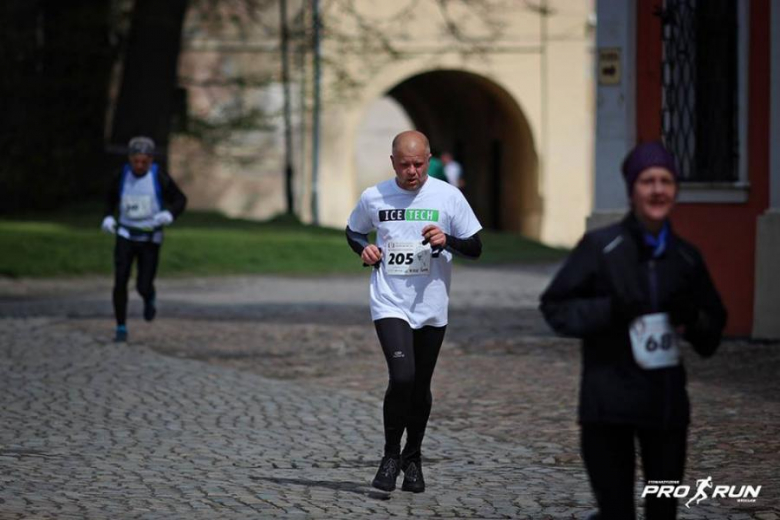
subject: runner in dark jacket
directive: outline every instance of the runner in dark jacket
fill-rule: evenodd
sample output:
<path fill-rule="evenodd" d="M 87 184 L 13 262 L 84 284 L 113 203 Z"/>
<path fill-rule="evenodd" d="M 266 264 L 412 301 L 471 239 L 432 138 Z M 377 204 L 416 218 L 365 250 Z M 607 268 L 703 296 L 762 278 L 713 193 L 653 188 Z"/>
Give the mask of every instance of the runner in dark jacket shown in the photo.
<path fill-rule="evenodd" d="M 620 223 L 586 233 L 541 297 L 541 309 L 549 325 L 561 335 L 582 339 L 583 365 L 579 406 L 583 457 L 601 513 L 594 518 L 629 520 L 634 518 L 634 437 L 638 437 L 646 480 L 682 480 L 687 430 L 690 416 L 685 374 L 676 345 L 678 332 L 701 356 L 712 356 L 720 342 L 727 315 L 698 249 L 675 234 L 667 218 L 677 194 L 677 175 L 673 158 L 659 142 L 638 145 L 626 159 L 623 168 L 632 210 Z M 676 499 L 647 498 L 645 507 L 647 520 L 676 518 Z"/>
<path fill-rule="evenodd" d="M 128 334 L 126 323 L 128 295 L 127 288 L 133 262 L 137 263 L 136 287 L 144 302 L 144 320 L 152 321 L 156 314 L 156 294 L 154 284 L 163 236 L 163 228 L 172 224 L 185 209 L 187 201 L 186 197 L 170 176 L 154 163 L 154 142 L 148 137 L 139 136 L 130 140 L 128 147 L 128 163 L 116 173 L 107 192 L 105 213 L 101 228 L 116 237 L 114 252 L 114 285 L 112 297 L 116 321 L 115 341 L 127 342 Z"/>

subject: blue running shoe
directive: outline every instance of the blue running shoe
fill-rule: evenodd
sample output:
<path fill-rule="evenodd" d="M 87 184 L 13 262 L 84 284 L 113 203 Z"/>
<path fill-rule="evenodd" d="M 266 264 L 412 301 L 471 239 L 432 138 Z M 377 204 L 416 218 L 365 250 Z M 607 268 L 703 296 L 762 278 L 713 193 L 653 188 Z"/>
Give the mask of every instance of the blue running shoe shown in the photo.
<path fill-rule="evenodd" d="M 126 342 L 128 337 L 128 333 L 127 329 L 125 325 L 118 325 L 116 328 L 114 342 Z"/>

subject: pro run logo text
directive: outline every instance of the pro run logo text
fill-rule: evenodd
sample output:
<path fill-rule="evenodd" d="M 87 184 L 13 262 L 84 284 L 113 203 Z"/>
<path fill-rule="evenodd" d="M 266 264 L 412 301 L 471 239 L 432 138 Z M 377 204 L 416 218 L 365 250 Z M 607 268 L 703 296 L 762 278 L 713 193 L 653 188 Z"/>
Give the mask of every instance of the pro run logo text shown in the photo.
<path fill-rule="evenodd" d="M 708 499 L 734 499 L 738 502 L 749 503 L 755 502 L 760 493 L 762 486 L 738 485 L 714 485 L 710 475 L 705 479 L 697 479 L 695 487 L 695 492 L 684 505 L 688 508 Z M 677 481 L 648 481 L 642 492 L 642 498 L 653 496 L 660 498 L 688 498 L 691 494 L 691 486 L 681 484 Z"/>

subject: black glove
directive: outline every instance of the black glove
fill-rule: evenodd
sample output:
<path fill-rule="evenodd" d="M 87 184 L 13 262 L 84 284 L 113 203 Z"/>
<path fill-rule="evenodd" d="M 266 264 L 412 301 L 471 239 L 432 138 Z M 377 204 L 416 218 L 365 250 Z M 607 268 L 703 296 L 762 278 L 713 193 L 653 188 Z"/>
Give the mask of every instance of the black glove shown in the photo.
<path fill-rule="evenodd" d="M 678 325 L 689 326 L 693 324 L 698 320 L 699 314 L 699 308 L 692 294 L 688 291 L 678 291 L 672 295 L 667 306 L 670 320 L 674 326 Z"/>

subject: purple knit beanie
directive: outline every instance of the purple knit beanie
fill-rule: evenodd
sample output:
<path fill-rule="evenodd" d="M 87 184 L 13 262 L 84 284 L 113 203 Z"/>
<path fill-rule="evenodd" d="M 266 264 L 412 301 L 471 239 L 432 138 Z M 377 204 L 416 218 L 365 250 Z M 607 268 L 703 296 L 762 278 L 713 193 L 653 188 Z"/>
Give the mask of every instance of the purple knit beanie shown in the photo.
<path fill-rule="evenodd" d="M 631 197 L 633 186 L 638 176 L 646 169 L 652 167 L 662 167 L 667 169 L 673 175 L 675 182 L 679 182 L 679 174 L 677 170 L 674 157 L 663 145 L 660 141 L 655 141 L 638 144 L 627 156 L 622 165 L 622 173 L 626 183 L 626 187 L 629 198 Z"/>

